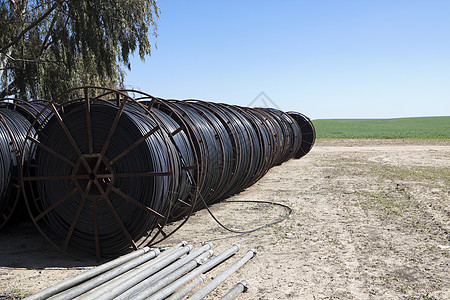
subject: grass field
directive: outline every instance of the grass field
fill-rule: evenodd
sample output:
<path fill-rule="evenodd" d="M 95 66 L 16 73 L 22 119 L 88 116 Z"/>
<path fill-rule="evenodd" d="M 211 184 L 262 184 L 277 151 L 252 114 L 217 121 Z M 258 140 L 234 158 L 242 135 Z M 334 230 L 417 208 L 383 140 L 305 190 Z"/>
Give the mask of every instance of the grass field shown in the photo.
<path fill-rule="evenodd" d="M 316 138 L 333 139 L 343 139 L 347 138 L 352 139 L 442 139 L 450 139 L 450 116 L 445 117 L 427 117 L 407 118 L 385 119 L 326 119 L 312 120 L 316 130 Z"/>

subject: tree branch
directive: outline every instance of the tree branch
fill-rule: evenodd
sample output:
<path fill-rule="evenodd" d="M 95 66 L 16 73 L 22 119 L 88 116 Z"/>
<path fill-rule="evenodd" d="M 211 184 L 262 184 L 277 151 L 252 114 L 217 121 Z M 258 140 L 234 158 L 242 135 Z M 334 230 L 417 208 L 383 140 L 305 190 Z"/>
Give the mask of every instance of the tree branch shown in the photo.
<path fill-rule="evenodd" d="M 17 62 L 21 62 L 40 63 L 60 63 L 57 61 L 48 60 L 44 59 L 41 59 L 41 55 L 39 56 L 35 59 L 29 59 L 15 58 L 8 54 L 4 52 L 2 52 L 5 57 L 10 60 Z M 10 69 L 12 68 L 2 67 L 1 69 Z"/>
<path fill-rule="evenodd" d="M 0 92 L 0 98 L 6 98 L 7 96 L 12 94 L 11 91 L 13 92 L 15 87 L 14 82 L 15 84 L 15 80 L 13 81 L 9 84 L 6 86 L 4 90 Z"/>
<path fill-rule="evenodd" d="M 1 48 L 0 47 L 0 52 L 6 53 L 5 52 L 5 50 L 17 43 L 26 33 L 36 26 L 41 22 L 51 13 L 60 5 L 62 1 L 56 1 L 44 14 L 35 20 L 31 23 L 24 29 L 20 33 L 20 34 L 16 36 L 13 40 Z"/>
<path fill-rule="evenodd" d="M 39 57 L 42 56 L 42 55 L 45 50 L 47 46 L 47 43 L 50 37 L 52 30 L 53 27 L 56 22 L 58 15 L 58 13 L 56 13 L 52 20 L 50 25 L 46 36 L 43 42 L 40 50 Z"/>

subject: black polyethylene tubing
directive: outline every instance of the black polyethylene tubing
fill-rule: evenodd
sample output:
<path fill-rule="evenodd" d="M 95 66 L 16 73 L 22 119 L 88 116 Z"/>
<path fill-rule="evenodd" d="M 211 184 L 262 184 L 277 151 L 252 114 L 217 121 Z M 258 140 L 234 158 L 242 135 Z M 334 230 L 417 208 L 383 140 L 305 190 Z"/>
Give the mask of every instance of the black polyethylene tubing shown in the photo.
<path fill-rule="evenodd" d="M 199 143 L 196 146 L 197 150 L 200 154 L 201 159 L 200 166 L 200 186 L 199 191 L 203 198 L 208 203 L 214 200 L 213 195 L 220 183 L 223 170 L 223 152 L 219 135 L 218 135 L 216 127 L 211 123 L 210 118 L 206 117 L 206 113 L 193 106 L 189 105 L 189 103 L 181 101 L 173 102 L 173 107 L 182 115 L 186 116 L 186 122 L 193 133 L 198 139 Z M 202 202 L 197 201 L 197 209 L 203 207 Z"/>
<path fill-rule="evenodd" d="M 242 173 L 243 177 L 242 181 L 230 193 L 234 193 L 242 190 L 249 186 L 252 183 L 256 173 L 257 173 L 261 158 L 263 154 L 262 154 L 260 146 L 260 136 L 252 124 L 250 119 L 244 111 L 239 108 L 235 106 L 228 105 L 222 104 L 226 107 L 233 113 L 235 122 L 239 124 L 242 128 L 243 135 L 244 139 L 244 154 L 246 157 L 246 163 L 243 167 Z"/>
<path fill-rule="evenodd" d="M 248 138 L 249 138 L 248 134 L 242 122 L 233 110 L 223 104 L 215 104 L 216 109 L 220 110 L 223 114 L 225 120 L 233 138 L 233 148 L 228 151 L 233 151 L 233 155 L 235 162 L 232 179 L 229 183 L 223 196 L 226 197 L 232 195 L 239 189 L 239 185 L 242 185 L 246 175 L 246 171 L 249 168 L 251 159 L 251 149 Z"/>
<path fill-rule="evenodd" d="M 128 252 L 129 244 L 106 201 L 99 200 L 101 192 L 97 187 L 92 186 L 81 212 L 70 240 L 70 244 L 86 252 L 95 253 L 95 246 L 92 201 L 96 201 L 99 237 L 103 257 Z M 157 172 L 170 172 L 172 167 L 180 167 L 174 149 L 168 151 L 163 132 L 159 130 L 150 136 L 142 143 L 112 165 L 113 174 Z M 116 178 L 113 187 L 163 215 L 167 214 L 174 196 L 173 186 L 178 186 L 171 176 L 136 176 L 132 177 Z M 149 118 L 135 110 L 123 111 L 105 156 L 109 161 L 124 151 L 157 125 Z M 115 192 L 109 191 L 107 197 L 135 242 L 143 237 L 157 225 L 158 218 L 131 203 Z M 103 101 L 96 101 L 90 104 L 94 153 L 100 153 L 118 110 L 116 106 Z M 79 102 L 64 106 L 64 122 L 82 153 L 89 153 L 85 103 Z M 82 197 L 79 190 L 48 214 L 48 220 L 53 229 L 62 239 L 66 238 Z M 53 117 L 45 127 L 41 138 L 41 142 L 74 163 L 78 161 L 79 157 L 57 120 Z M 76 188 L 72 180 L 42 180 L 37 182 L 39 193 L 42 198 L 42 210 L 46 209 Z M 72 167 L 45 150 L 38 148 L 36 158 L 38 166 L 38 176 L 72 175 Z M 87 180 L 76 180 L 83 190 L 87 185 Z M 86 173 L 82 166 L 77 173 L 81 174 Z M 106 181 L 103 188 L 106 190 L 108 184 Z M 109 172 L 105 169 L 100 171 Z"/>
<path fill-rule="evenodd" d="M 18 199 L 18 195 L 13 193 L 12 190 L 14 182 L 14 177 L 16 180 L 19 176 L 19 167 L 20 159 L 17 157 L 25 146 L 25 155 L 29 156 L 31 150 L 29 142 L 25 144 L 26 135 L 31 125 L 26 118 L 16 111 L 5 108 L 0 108 L 0 114 L 4 122 L 0 122 L 0 206 L 0 227 L 4 225 L 11 215 Z M 17 193 L 20 193 L 17 188 Z M 17 149 L 13 148 L 17 146 Z"/>
<path fill-rule="evenodd" d="M 298 123 L 288 114 L 279 110 L 274 109 L 270 109 L 270 112 L 278 116 L 279 119 L 283 126 L 286 144 L 288 146 L 285 150 L 286 152 L 284 158 L 283 156 L 283 161 L 286 161 L 294 157 L 298 150 L 299 150 L 301 145 L 302 135 L 301 129 Z"/>
<path fill-rule="evenodd" d="M 195 160 L 194 153 L 186 133 L 182 131 L 176 132 L 180 127 L 171 117 L 159 109 L 153 108 L 151 111 L 157 118 L 161 126 L 163 126 L 173 142 L 174 148 L 180 160 L 180 164 L 181 169 L 178 180 L 179 184 L 178 198 L 184 201 L 188 198 L 191 192 L 191 185 L 188 179 L 189 173 L 188 175 L 189 170 L 185 168 L 195 165 Z M 175 132 L 178 133 L 173 134 Z"/>
<path fill-rule="evenodd" d="M 257 111 L 250 109 L 246 109 L 241 107 L 237 109 L 244 110 L 245 114 L 256 133 L 258 137 L 257 141 L 258 141 L 257 149 L 259 149 L 259 158 L 256 162 L 255 160 L 256 168 L 251 180 L 250 185 L 259 180 L 262 176 L 266 174 L 270 166 L 272 151 L 272 142 L 270 138 L 270 134 L 268 128 L 264 122 L 257 113 Z"/>
<path fill-rule="evenodd" d="M 287 112 L 297 123 L 301 130 L 301 141 L 300 150 L 295 154 L 294 158 L 298 159 L 304 156 L 310 151 L 314 144 L 316 135 L 314 126 L 311 120 L 306 116 L 298 112 Z"/>
<path fill-rule="evenodd" d="M 199 153 L 197 153 L 198 145 L 198 140 L 187 124 L 185 119 L 177 112 L 170 101 L 159 99 L 155 103 L 146 100 L 138 102 L 144 105 L 155 118 L 155 119 L 166 132 L 173 143 L 175 147 L 179 157 L 181 165 L 181 171 L 179 181 L 180 185 L 178 195 L 179 201 L 175 201 L 171 210 L 170 220 L 177 220 L 185 216 L 185 214 L 192 210 L 190 206 L 195 206 L 198 184 L 198 160 Z"/>
<path fill-rule="evenodd" d="M 235 170 L 236 159 L 234 150 L 233 135 L 230 131 L 229 123 L 218 107 L 211 103 L 200 101 L 195 102 L 189 102 L 190 105 L 203 113 L 203 117 L 207 119 L 213 126 L 216 134 L 215 137 L 220 143 L 221 159 L 218 163 L 220 166 L 220 181 L 216 188 L 214 188 L 214 193 L 211 195 L 209 203 L 215 202 L 228 193 L 228 187 L 233 178 Z M 206 143 L 213 143 L 213 141 L 206 141 Z"/>
<path fill-rule="evenodd" d="M 130 98 L 126 103 L 120 101 L 124 94 L 114 94 L 114 99 L 98 100 L 113 94 L 109 91 L 90 100 L 87 87 L 85 91 L 84 101 L 75 101 L 55 107 L 58 118 L 54 118 L 51 106 L 44 102 L 21 103 L 24 111 L 43 111 L 34 115 L 39 131 L 30 133 L 36 153 L 32 169 L 27 168 L 30 184 L 36 187 L 35 203 L 45 220 L 62 240 L 83 251 L 102 256 L 115 256 L 129 251 L 136 242 L 150 237 L 153 231 L 159 232 L 168 220 L 176 220 L 191 212 L 189 204 L 199 209 L 239 192 L 256 182 L 272 167 L 299 155 L 303 150 L 304 133 L 295 113 L 287 114 L 279 110 L 264 108 L 249 108 L 196 100 L 183 101 L 155 99 L 140 103 Z M 2 180 L 10 174 L 4 167 L 0 173 Z M 107 143 L 111 128 L 116 129 Z M 9 137 L 0 131 L 0 138 Z M 1 155 L 0 164 L 7 160 Z M 95 172 L 91 170 L 95 166 L 100 167 Z M 0 143 L 2 155 L 5 147 Z"/>

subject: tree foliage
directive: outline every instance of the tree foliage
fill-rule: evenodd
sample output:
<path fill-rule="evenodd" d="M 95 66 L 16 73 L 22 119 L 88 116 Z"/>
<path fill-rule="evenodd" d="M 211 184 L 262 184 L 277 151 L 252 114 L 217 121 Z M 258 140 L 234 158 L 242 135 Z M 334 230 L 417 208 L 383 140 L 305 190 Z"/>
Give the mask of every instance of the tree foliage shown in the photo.
<path fill-rule="evenodd" d="M 155 0 L 0 0 L 0 97 L 11 95 L 26 99 L 51 99 L 59 93 L 71 87 L 82 85 L 99 85 L 111 87 L 122 86 L 126 69 L 131 69 L 129 56 L 137 50 L 141 59 L 151 54 L 151 39 L 157 36 L 157 21 L 159 17 L 159 9 Z"/>

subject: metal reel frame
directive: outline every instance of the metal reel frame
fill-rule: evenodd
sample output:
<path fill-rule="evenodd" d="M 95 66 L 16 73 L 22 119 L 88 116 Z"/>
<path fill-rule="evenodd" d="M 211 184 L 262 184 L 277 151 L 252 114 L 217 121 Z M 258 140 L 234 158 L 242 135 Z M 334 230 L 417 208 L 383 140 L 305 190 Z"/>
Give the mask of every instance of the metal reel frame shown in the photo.
<path fill-rule="evenodd" d="M 90 203 L 92 207 L 92 221 L 94 225 L 95 255 L 98 261 L 103 256 L 100 242 L 97 211 L 97 201 L 104 201 L 115 221 L 121 229 L 123 236 L 128 242 L 130 250 L 157 243 L 171 235 L 173 231 L 168 233 L 163 230 L 168 221 L 170 209 L 167 213 L 162 213 L 144 205 L 140 201 L 117 189 L 114 185 L 115 179 L 120 178 L 159 176 L 168 176 L 173 179 L 174 175 L 173 160 L 169 172 L 126 173 L 119 174 L 113 170 L 113 165 L 152 135 L 162 130 L 159 125 L 150 131 L 120 154 L 113 158 L 105 156 L 121 117 L 128 103 L 138 104 L 148 112 L 148 117 L 152 118 L 148 107 L 143 106 L 124 92 L 117 90 L 93 86 L 86 86 L 71 89 L 57 96 L 54 102 L 49 102 L 45 108 L 52 111 L 50 115 L 44 116 L 42 110 L 37 116 L 27 134 L 27 142 L 57 158 L 73 170 L 71 174 L 66 176 L 34 176 L 34 172 L 38 165 L 31 163 L 20 172 L 21 176 L 19 180 L 26 202 L 28 211 L 34 224 L 43 236 L 53 245 L 64 253 L 77 257 L 76 251 L 70 242 L 82 210 L 86 203 Z M 110 200 L 110 193 L 116 194 L 139 209 L 159 219 L 155 228 L 149 228 L 148 235 L 137 240 L 132 237 Z M 94 101 L 104 101 L 117 106 L 117 111 L 101 151 L 95 154 L 93 148 L 91 105 Z M 68 231 L 62 242 L 47 230 L 49 223 L 47 219 L 48 214 L 75 194 L 79 194 L 79 201 Z M 85 107 L 85 111 L 89 149 L 86 154 L 81 151 L 64 120 L 65 109 L 72 104 L 80 101 Z M 51 118 L 55 118 L 69 141 L 70 145 L 77 154 L 77 159 L 74 161 L 70 159 L 41 143 L 38 137 L 45 125 Z M 58 181 L 66 180 L 72 183 L 73 189 L 44 210 L 41 204 L 43 195 L 38 195 L 33 187 L 40 181 Z M 100 196 L 93 197 L 90 192 L 94 186 L 100 192 Z M 38 128 L 36 135 L 31 134 L 32 127 Z M 39 118 L 45 119 L 42 125 L 38 122 Z M 70 100 L 58 106 L 55 101 L 62 102 Z M 81 185 L 80 181 L 88 182 L 86 186 Z M 174 190 L 172 179 L 170 190 Z M 168 140 L 164 140 L 167 149 Z M 22 155 L 22 167 L 25 159 Z M 103 181 L 107 182 L 106 187 Z"/>
<path fill-rule="evenodd" d="M 295 120 L 300 127 L 302 137 L 301 141 L 300 150 L 295 154 L 294 158 L 299 159 L 309 153 L 313 146 L 315 142 L 316 136 L 315 128 L 312 122 L 308 117 L 301 113 L 291 111 L 286 113 Z"/>

